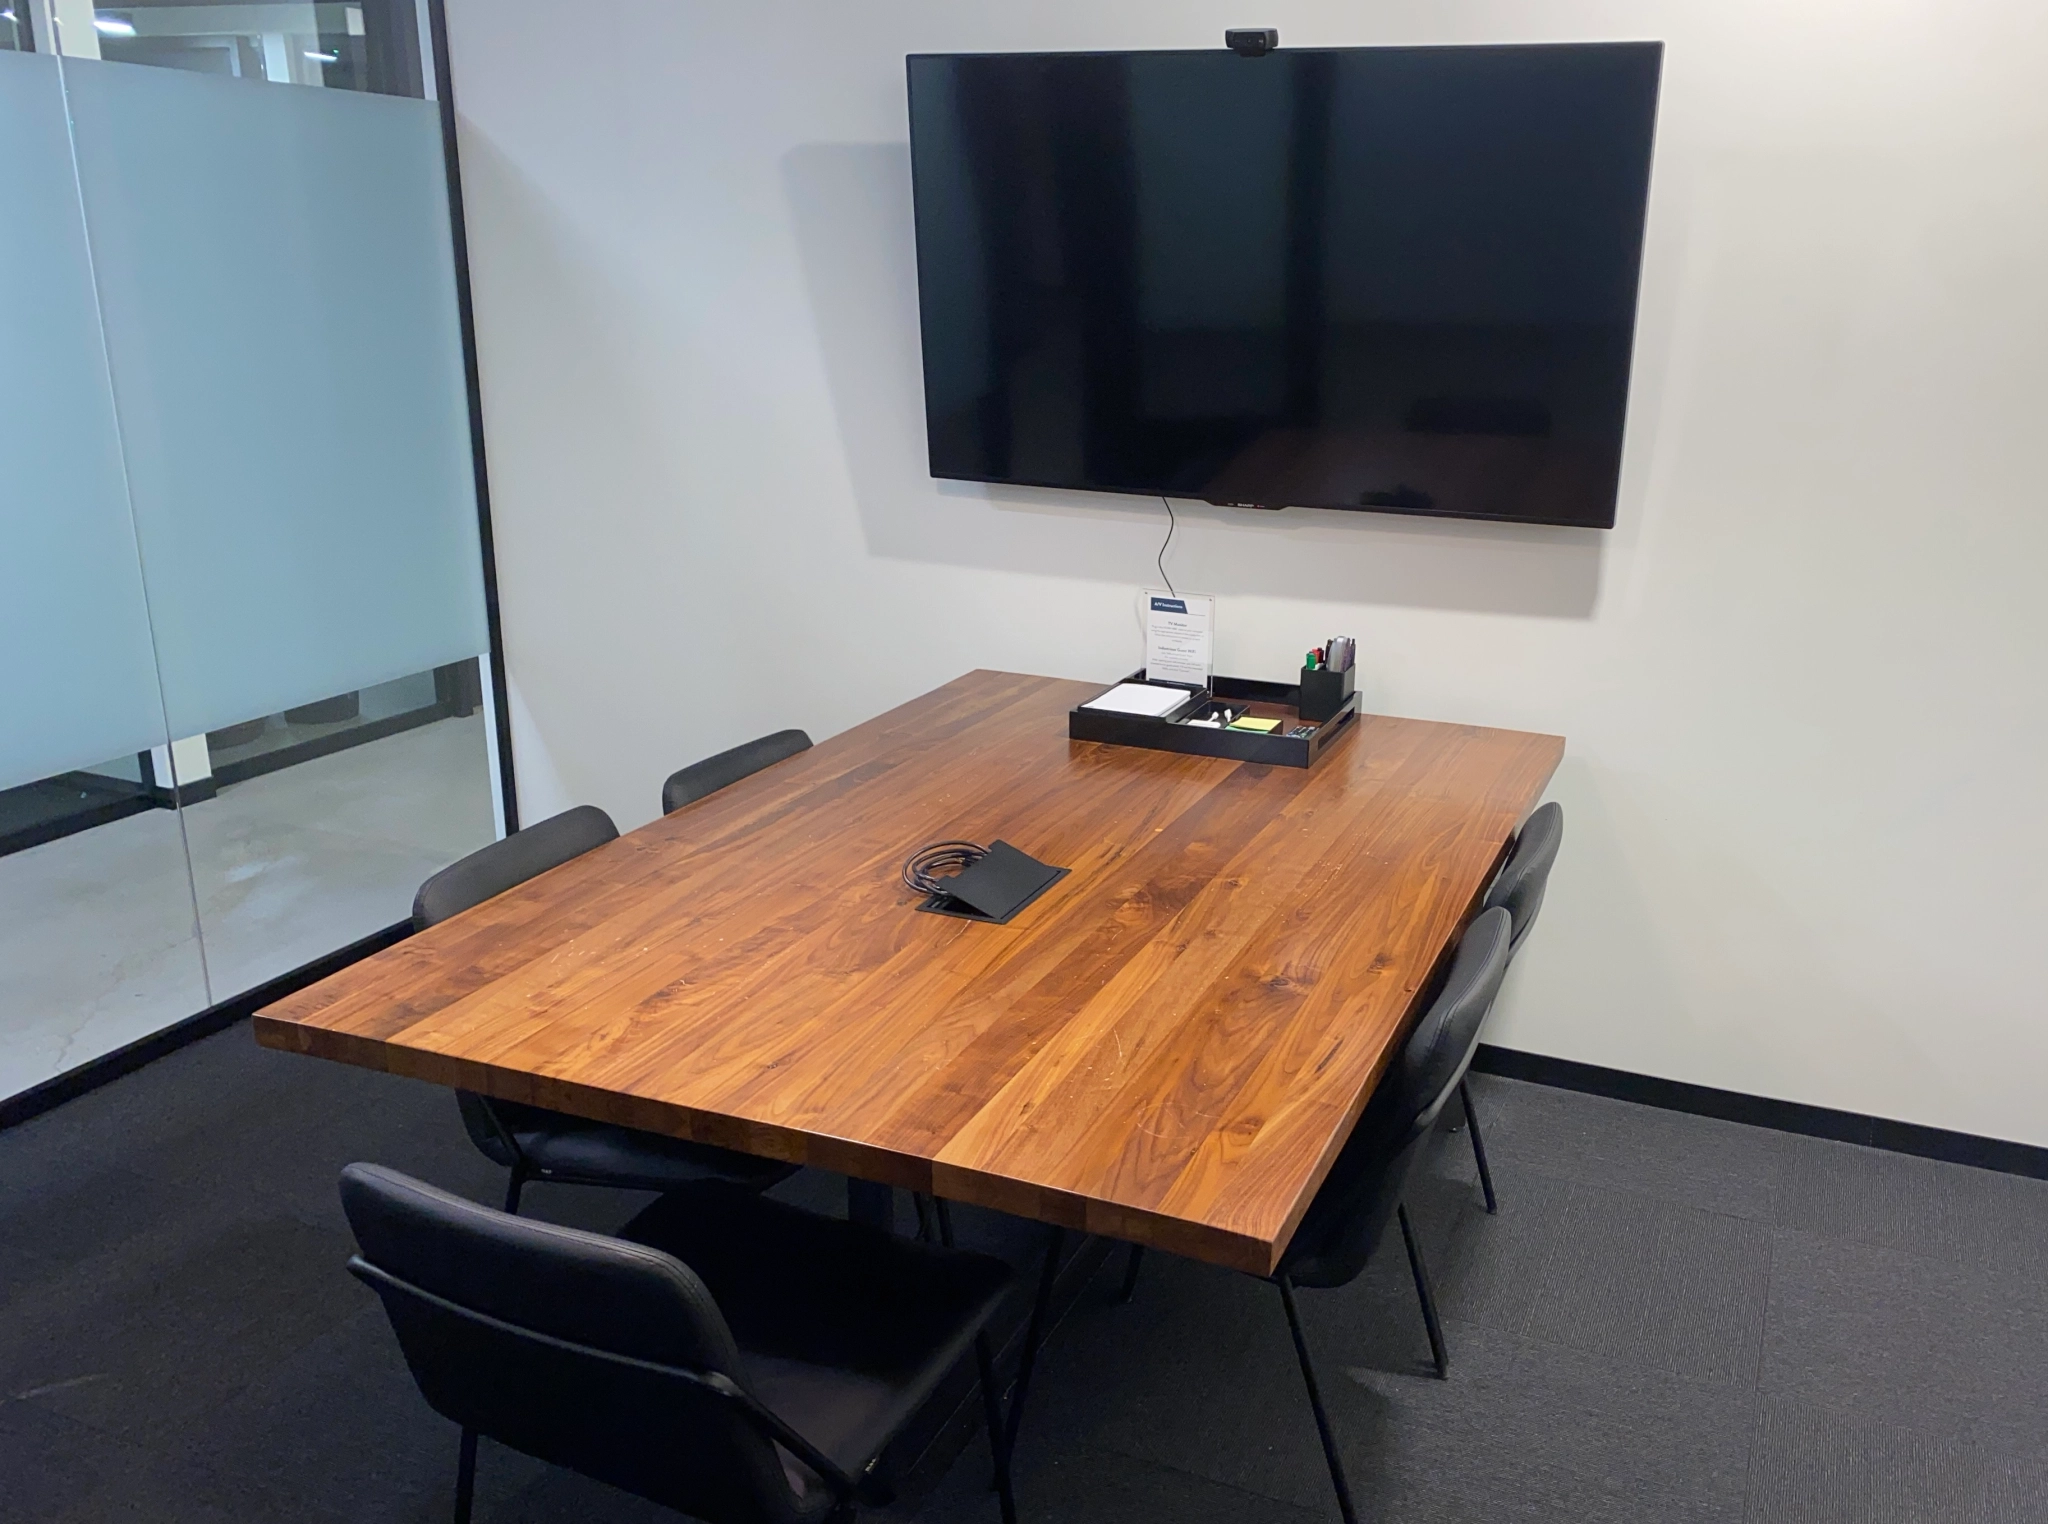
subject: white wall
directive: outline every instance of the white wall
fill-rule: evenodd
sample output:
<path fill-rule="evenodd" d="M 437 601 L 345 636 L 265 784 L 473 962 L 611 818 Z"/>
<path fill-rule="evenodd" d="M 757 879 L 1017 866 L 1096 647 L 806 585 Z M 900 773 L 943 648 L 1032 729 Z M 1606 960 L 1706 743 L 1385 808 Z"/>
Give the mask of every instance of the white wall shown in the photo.
<path fill-rule="evenodd" d="M 532 815 L 590 799 L 637 825 L 670 767 L 785 723 L 826 736 L 976 665 L 1106 679 L 1136 663 L 1133 592 L 1152 577 L 1164 510 L 1147 501 L 934 484 L 924 467 L 901 59 L 907 51 L 1213 46 L 1225 24 L 1278 24 L 1288 44 L 1661 37 L 1669 43 L 1619 527 L 1609 533 L 1516 529 L 1302 510 L 1270 515 L 1187 507 L 1169 564 L 1178 585 L 1219 594 L 1220 670 L 1282 678 L 1321 634 L 1355 632 L 1367 704 L 1386 711 L 1565 733 L 1567 841 L 1546 911 L 1492 1031 L 1500 1043 L 1641 1072 L 2048 1145 L 2043 759 L 2048 733 L 2048 9 L 2035 0 L 1727 0 L 1215 5 L 1177 0 L 716 4 L 591 0 L 573 18 L 538 0 L 450 0 L 506 637 L 518 705 L 522 807 Z"/>

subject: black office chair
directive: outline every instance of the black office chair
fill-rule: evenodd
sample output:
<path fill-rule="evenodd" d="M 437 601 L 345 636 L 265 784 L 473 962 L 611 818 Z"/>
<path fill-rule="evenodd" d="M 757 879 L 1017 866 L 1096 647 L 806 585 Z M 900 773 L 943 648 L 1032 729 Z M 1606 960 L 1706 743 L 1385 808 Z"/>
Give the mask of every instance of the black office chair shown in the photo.
<path fill-rule="evenodd" d="M 858 1506 L 890 1500 L 876 1465 L 885 1449 L 955 1367 L 1009 1291 L 1012 1271 L 1001 1260 L 909 1241 L 802 1211 L 723 1183 L 706 1183 L 656 1202 L 614 1238 L 500 1214 L 379 1166 L 356 1163 L 343 1170 L 340 1195 L 360 1251 L 347 1267 L 380 1296 L 420 1392 L 434 1410 L 461 1427 L 454 1519 L 470 1520 L 478 1434 L 715 1524 L 819 1524 L 852 1519 Z M 1013 1517 L 1006 1463 L 997 1449 L 997 1482 L 1005 1520 Z"/>
<path fill-rule="evenodd" d="M 1513 935 L 1510 913 L 1502 907 L 1484 910 L 1465 931 L 1443 986 L 1385 1076 L 1294 1235 L 1272 1279 L 1279 1288 L 1345 1524 L 1356 1520 L 1342 1465 L 1322 1402 L 1294 1297 L 1295 1287 L 1330 1288 L 1346 1285 L 1360 1273 L 1392 1220 L 1400 1226 L 1439 1379 L 1447 1375 L 1448 1355 L 1425 1262 L 1402 1196 L 1444 1107 L 1463 1084 L 1485 1020 L 1506 973 Z"/>
<path fill-rule="evenodd" d="M 786 729 L 758 738 L 680 769 L 666 779 L 661 793 L 664 816 L 765 768 L 812 747 L 810 737 L 801 729 Z"/>
<path fill-rule="evenodd" d="M 1511 960 L 1535 923 L 1561 843 L 1563 824 L 1562 806 L 1553 801 L 1540 806 L 1524 823 L 1507 860 L 1489 888 L 1483 902 L 1484 909 L 1503 908 L 1510 914 L 1513 929 L 1510 946 Z M 1497 1212 L 1497 1197 L 1469 1084 L 1461 1079 L 1459 1094 L 1488 1214 Z"/>
<path fill-rule="evenodd" d="M 458 1091 L 457 1102 L 467 1132 L 482 1154 L 511 1172 L 503 1210 L 516 1213 L 527 1180 L 664 1191 L 709 1178 L 725 1179 L 760 1190 L 795 1172 L 796 1166 L 707 1145 L 580 1118 L 534 1106 Z M 416 894 L 413 910 L 414 927 L 421 931 L 619 837 L 615 825 L 602 809 L 582 805 L 519 831 L 464 858 L 428 879 Z"/>
<path fill-rule="evenodd" d="M 1438 1378 L 1448 1375 L 1448 1353 L 1425 1261 L 1404 1202 L 1405 1188 L 1446 1105 L 1461 1086 L 1478 1043 L 1479 1032 L 1505 975 L 1512 939 L 1512 919 L 1506 909 L 1488 909 L 1475 918 L 1462 937 L 1444 983 L 1383 1078 L 1309 1208 L 1270 1281 L 1278 1286 L 1343 1518 L 1355 1524 L 1356 1516 L 1296 1306 L 1295 1287 L 1332 1288 L 1346 1285 L 1361 1272 L 1392 1221 L 1400 1226 Z M 1132 1295 L 1143 1254 L 1134 1245 L 1127 1267 L 1123 1296 Z"/>
<path fill-rule="evenodd" d="M 1488 890 L 1482 908 L 1507 908 L 1513 924 L 1511 952 L 1518 951 L 1536 920 L 1561 843 L 1563 827 L 1562 806 L 1552 800 L 1531 813 L 1518 835 L 1510 855 Z"/>

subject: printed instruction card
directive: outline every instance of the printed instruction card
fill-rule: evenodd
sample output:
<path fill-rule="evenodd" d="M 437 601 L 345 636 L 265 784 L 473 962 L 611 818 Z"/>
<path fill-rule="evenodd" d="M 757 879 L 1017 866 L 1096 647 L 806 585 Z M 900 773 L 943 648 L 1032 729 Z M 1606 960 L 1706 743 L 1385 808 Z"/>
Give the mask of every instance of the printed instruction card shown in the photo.
<path fill-rule="evenodd" d="M 1206 688 L 1212 676 L 1214 638 L 1213 597 L 1148 590 L 1144 593 L 1146 636 L 1146 680 Z"/>

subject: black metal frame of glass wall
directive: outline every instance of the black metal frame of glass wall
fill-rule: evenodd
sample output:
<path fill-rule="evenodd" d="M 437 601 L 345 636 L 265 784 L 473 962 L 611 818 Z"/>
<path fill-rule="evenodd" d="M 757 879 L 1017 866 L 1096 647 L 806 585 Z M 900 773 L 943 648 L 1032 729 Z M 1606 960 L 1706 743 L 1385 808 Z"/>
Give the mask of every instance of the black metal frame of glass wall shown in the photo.
<path fill-rule="evenodd" d="M 425 0 L 435 99 L 441 125 L 478 523 L 491 681 L 489 687 L 498 771 L 496 780 L 506 834 L 519 829 L 515 770 L 497 581 L 468 248 L 443 0 Z M 0 1129 L 15 1125 L 128 1073 L 176 1049 L 241 1021 L 258 1009 L 409 936 L 411 923 L 401 920 L 151 1034 L 94 1058 L 0 1102 Z M 419 50 L 419 16 L 413 0 L 362 0 L 365 28 L 365 90 L 421 98 L 426 76 Z M 24 51 L 39 51 L 31 28 L 19 29 Z"/>

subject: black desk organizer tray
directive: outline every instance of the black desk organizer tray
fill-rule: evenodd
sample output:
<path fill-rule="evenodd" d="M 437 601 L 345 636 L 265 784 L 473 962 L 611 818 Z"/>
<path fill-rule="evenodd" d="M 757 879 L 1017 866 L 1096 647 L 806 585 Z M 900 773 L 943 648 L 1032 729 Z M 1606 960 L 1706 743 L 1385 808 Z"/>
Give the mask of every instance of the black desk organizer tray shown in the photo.
<path fill-rule="evenodd" d="M 1214 677 L 1200 704 L 1188 712 L 1198 715 L 1215 702 L 1248 703 L 1269 711 L 1282 709 L 1280 728 L 1268 733 L 1193 726 L 1173 720 L 1075 707 L 1069 711 L 1069 737 L 1074 739 L 1301 768 L 1311 767 L 1324 750 L 1356 728 L 1357 702 L 1350 671 L 1338 675 L 1343 689 L 1336 711 L 1305 738 L 1288 735 L 1300 721 L 1301 690 L 1298 686 L 1229 677 Z M 1143 682 L 1146 673 L 1141 669 L 1122 681 Z"/>

